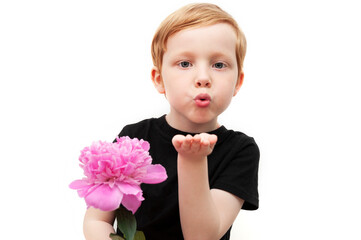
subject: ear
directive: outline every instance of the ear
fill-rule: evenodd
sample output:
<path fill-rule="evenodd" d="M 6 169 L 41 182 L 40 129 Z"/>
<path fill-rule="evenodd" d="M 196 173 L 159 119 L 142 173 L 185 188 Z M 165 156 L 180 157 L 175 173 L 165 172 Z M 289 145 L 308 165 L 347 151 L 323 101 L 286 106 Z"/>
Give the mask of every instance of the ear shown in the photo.
<path fill-rule="evenodd" d="M 240 89 L 243 83 L 244 76 L 244 72 L 242 71 L 241 71 L 238 78 L 235 88 L 233 96 L 237 96 L 236 95 Z"/>
<path fill-rule="evenodd" d="M 151 78 L 153 83 L 155 87 L 159 93 L 164 94 L 165 92 L 165 90 L 163 80 L 161 76 L 161 74 L 158 68 L 154 66 L 153 67 L 151 71 Z"/>

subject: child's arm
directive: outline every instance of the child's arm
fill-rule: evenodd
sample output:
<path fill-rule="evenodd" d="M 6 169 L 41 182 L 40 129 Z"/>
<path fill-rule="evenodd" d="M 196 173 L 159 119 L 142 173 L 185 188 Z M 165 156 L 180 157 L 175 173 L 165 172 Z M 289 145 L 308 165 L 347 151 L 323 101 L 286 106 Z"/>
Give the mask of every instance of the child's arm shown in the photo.
<path fill-rule="evenodd" d="M 103 211 L 90 207 L 86 212 L 85 214 L 83 226 L 84 235 L 86 239 L 87 240 L 103 240 L 110 239 L 109 236 L 110 233 L 115 233 L 113 226 L 114 220 L 115 220 L 115 216 L 114 211 L 108 212 Z"/>
<path fill-rule="evenodd" d="M 243 200 L 225 191 L 216 189 L 210 190 L 208 176 L 207 156 L 212 152 L 217 140 L 216 136 L 203 133 L 193 137 L 189 135 L 185 136 L 177 135 L 172 140 L 174 146 L 178 153 L 178 169 L 179 201 L 180 215 L 183 234 L 186 240 L 195 239 L 220 239 L 226 232 L 232 224 L 243 204 Z"/>

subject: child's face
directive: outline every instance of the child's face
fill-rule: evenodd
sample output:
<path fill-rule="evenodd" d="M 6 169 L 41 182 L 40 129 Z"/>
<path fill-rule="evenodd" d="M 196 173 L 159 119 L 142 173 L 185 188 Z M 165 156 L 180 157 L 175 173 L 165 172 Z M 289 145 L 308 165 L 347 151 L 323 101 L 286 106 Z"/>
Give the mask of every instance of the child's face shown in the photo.
<path fill-rule="evenodd" d="M 217 128 L 217 118 L 229 105 L 233 96 L 237 93 L 241 85 L 243 78 L 243 72 L 238 78 L 238 72 L 236 56 L 236 35 L 232 27 L 227 24 L 221 23 L 205 27 L 185 29 L 171 36 L 167 42 L 167 50 L 164 54 L 161 75 L 157 74 L 157 69 L 153 69 L 152 76 L 158 90 L 165 93 L 170 105 L 170 112 L 167 117 L 168 122 L 174 127 L 182 130 L 191 131 L 210 131 Z"/>

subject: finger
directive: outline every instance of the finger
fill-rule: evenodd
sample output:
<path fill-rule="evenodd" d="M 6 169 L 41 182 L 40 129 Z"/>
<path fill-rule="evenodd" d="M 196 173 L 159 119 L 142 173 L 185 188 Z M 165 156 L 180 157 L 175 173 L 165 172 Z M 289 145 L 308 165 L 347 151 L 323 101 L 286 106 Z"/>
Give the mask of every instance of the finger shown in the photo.
<path fill-rule="evenodd" d="M 209 147 L 211 150 L 212 152 L 216 144 L 217 140 L 218 139 L 216 135 L 211 135 L 209 138 L 209 144 L 210 142 Z"/>
<path fill-rule="evenodd" d="M 217 136 L 213 134 L 202 133 L 201 136 L 202 139 L 201 144 L 201 151 L 206 151 L 209 155 L 212 152 L 215 145 L 217 141 Z"/>
<path fill-rule="evenodd" d="M 201 144 L 202 146 L 206 146 L 210 145 L 210 143 L 208 139 L 206 138 L 202 138 L 201 140 Z"/>
<path fill-rule="evenodd" d="M 199 134 L 195 135 L 193 138 L 192 145 L 192 149 L 196 151 L 199 151 L 201 142 L 201 138 Z"/>
<path fill-rule="evenodd" d="M 208 140 L 210 135 L 206 133 L 201 133 L 200 136 L 201 140 L 201 144 L 204 145 L 208 145 L 209 144 L 209 140 Z"/>
<path fill-rule="evenodd" d="M 216 143 L 218 139 L 217 135 L 213 134 L 210 134 L 208 139 L 211 145 L 214 146 Z"/>
<path fill-rule="evenodd" d="M 185 138 L 183 142 L 182 147 L 184 149 L 189 149 L 192 143 L 193 139 L 193 138 L 192 136 L 188 134 Z"/>
<path fill-rule="evenodd" d="M 182 135 L 175 135 L 172 139 L 172 143 L 175 148 L 177 148 L 181 147 L 183 142 L 184 142 L 185 137 Z"/>

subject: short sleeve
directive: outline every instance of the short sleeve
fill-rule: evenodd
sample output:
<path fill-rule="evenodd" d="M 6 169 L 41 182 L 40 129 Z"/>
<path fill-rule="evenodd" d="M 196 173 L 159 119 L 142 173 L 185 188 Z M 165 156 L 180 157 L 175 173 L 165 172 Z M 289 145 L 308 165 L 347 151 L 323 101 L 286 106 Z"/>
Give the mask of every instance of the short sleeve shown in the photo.
<path fill-rule="evenodd" d="M 151 125 L 151 120 L 144 120 L 142 121 L 137 123 L 131 124 L 124 126 L 124 127 L 118 135 L 118 137 L 128 136 L 128 137 L 132 138 L 136 138 L 146 140 L 150 139 L 149 138 L 150 131 Z M 116 140 L 117 139 L 113 140 L 116 141 Z"/>
<path fill-rule="evenodd" d="M 258 147 L 254 139 L 248 137 L 246 140 L 240 141 L 229 149 L 229 151 L 222 160 L 223 161 L 222 170 L 211 187 L 224 190 L 231 193 L 245 201 L 242 208 L 246 210 L 254 210 L 258 209 L 259 205 L 258 182 L 258 175 L 260 152 Z"/>

